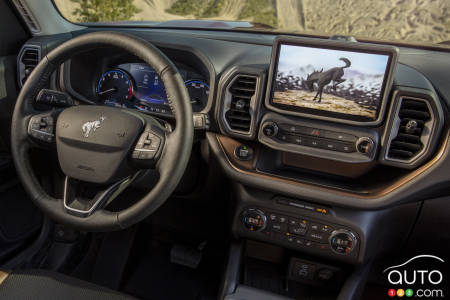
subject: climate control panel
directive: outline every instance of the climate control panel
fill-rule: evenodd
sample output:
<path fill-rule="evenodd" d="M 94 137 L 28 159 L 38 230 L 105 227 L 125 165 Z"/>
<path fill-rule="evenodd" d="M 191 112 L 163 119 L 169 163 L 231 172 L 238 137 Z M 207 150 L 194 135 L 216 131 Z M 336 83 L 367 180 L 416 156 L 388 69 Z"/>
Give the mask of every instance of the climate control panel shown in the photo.
<path fill-rule="evenodd" d="M 246 236 L 256 239 L 262 240 L 296 249 L 304 249 L 310 252 L 320 252 L 324 253 L 328 252 L 340 256 L 357 256 L 359 243 L 358 235 L 350 229 L 340 225 L 315 219 L 307 216 L 292 215 L 254 207 L 245 208 L 241 213 L 241 227 Z"/>

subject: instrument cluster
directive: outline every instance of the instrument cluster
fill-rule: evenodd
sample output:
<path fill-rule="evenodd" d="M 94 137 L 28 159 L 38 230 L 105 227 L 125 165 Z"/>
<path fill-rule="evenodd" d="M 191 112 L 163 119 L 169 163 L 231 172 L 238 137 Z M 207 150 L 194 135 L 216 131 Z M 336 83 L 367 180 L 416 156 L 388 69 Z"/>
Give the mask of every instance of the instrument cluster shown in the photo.
<path fill-rule="evenodd" d="M 128 63 L 115 66 L 109 69 L 99 76 L 95 89 L 96 94 L 99 102 L 111 106 L 137 109 L 138 110 L 166 114 L 171 114 L 165 88 L 161 78 L 155 70 L 146 64 L 142 63 Z M 194 112 L 199 112 L 203 110 L 208 102 L 209 92 L 209 82 L 201 75 L 186 68 L 179 68 L 180 73 L 185 82 L 186 87 L 190 96 L 192 107 Z"/>

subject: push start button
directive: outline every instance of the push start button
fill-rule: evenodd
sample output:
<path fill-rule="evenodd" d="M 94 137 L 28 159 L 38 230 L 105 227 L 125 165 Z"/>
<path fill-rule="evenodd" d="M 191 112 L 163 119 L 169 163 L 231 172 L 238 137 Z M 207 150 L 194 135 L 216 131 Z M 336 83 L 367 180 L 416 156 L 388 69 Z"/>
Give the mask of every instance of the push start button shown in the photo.
<path fill-rule="evenodd" d="M 245 161 L 251 160 L 253 157 L 253 150 L 252 148 L 245 145 L 240 145 L 236 147 L 234 153 L 235 157 L 240 160 Z"/>

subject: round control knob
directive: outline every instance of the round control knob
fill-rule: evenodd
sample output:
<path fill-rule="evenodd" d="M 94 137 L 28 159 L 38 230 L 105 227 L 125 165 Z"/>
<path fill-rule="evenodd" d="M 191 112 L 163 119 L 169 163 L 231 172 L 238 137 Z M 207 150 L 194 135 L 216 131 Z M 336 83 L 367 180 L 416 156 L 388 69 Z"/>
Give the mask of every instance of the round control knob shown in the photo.
<path fill-rule="evenodd" d="M 372 139 L 368 137 L 362 137 L 358 139 L 356 143 L 356 147 L 357 151 L 363 154 L 368 154 L 369 156 L 372 152 L 374 148 L 374 143 Z"/>
<path fill-rule="evenodd" d="M 357 242 L 357 238 L 356 238 L 355 234 L 348 230 L 342 229 L 337 230 L 333 231 L 329 238 L 329 243 L 333 251 L 339 254 L 347 254 L 351 253 L 356 246 Z"/>
<path fill-rule="evenodd" d="M 251 231 L 255 231 L 255 232 L 263 230 L 266 226 L 267 222 L 267 218 L 263 212 L 257 209 L 250 208 L 250 209 L 245 210 L 243 214 L 243 223 L 246 228 Z"/>
<path fill-rule="evenodd" d="M 262 130 L 265 136 L 272 137 L 277 135 L 278 131 L 278 127 L 276 123 L 272 122 L 266 122 L 268 123 L 264 123 L 263 126 Z"/>

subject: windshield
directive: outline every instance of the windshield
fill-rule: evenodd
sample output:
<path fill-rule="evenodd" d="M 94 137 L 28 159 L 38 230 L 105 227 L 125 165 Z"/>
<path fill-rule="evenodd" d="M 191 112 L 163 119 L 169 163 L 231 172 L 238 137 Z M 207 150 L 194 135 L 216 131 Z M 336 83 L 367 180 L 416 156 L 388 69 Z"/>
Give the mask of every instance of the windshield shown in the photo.
<path fill-rule="evenodd" d="M 54 0 L 57 7 L 65 18 L 74 23 L 115 22 L 126 25 L 126 21 L 141 22 L 150 26 L 209 27 L 241 28 L 261 30 L 274 30 L 292 33 L 327 35 L 350 35 L 358 38 L 396 41 L 420 44 L 438 43 L 450 44 L 450 0 L 284 0 Z M 233 21 L 231 22 L 198 22 L 198 20 Z"/>

